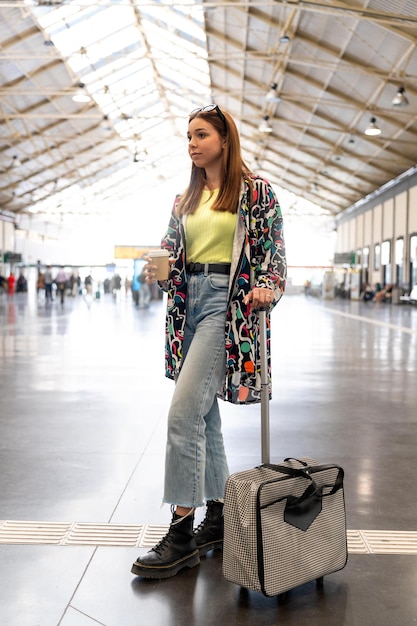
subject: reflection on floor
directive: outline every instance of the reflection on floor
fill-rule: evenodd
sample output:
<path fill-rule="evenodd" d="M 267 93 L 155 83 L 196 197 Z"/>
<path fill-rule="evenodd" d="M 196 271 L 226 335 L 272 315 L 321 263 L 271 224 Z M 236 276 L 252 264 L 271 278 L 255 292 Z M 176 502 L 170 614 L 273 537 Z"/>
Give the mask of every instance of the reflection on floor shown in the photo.
<path fill-rule="evenodd" d="M 130 575 L 131 562 L 160 536 L 171 516 L 168 507 L 161 507 L 166 415 L 173 384 L 163 377 L 163 346 L 164 302 L 153 302 L 148 309 L 138 309 L 128 296 L 87 301 L 81 297 L 46 305 L 30 292 L 10 299 L 0 296 L 0 462 L 1 480 L 0 547 L 0 618 L 4 626 L 133 626 L 154 624 L 158 626 L 234 624 L 242 625 L 387 626 L 416 623 L 417 537 L 415 506 L 417 491 L 414 468 L 417 439 L 417 308 L 412 306 L 309 299 L 302 296 L 286 296 L 273 313 L 272 341 L 273 361 L 273 399 L 271 403 L 272 460 L 278 461 L 287 456 L 309 456 L 324 462 L 336 462 L 344 467 L 350 560 L 344 570 L 326 577 L 323 589 L 312 583 L 289 592 L 285 598 L 267 598 L 224 581 L 219 552 L 209 553 L 200 566 L 165 581 L 144 581 Z M 260 458 L 259 408 L 222 404 L 224 431 L 231 472 L 257 465 Z"/>

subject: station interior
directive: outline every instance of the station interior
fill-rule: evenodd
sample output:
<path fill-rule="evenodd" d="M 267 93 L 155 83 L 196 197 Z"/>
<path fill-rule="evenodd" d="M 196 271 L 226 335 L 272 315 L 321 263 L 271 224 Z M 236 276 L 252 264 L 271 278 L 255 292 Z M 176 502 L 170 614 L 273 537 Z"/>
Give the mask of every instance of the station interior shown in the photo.
<path fill-rule="evenodd" d="M 417 540 L 414 467 L 417 436 L 417 6 L 408 0 L 281 1 L 5 0 L 0 3 L 0 417 L 0 622 L 6 626 L 213 626 L 218 624 L 308 626 L 404 626 L 417 621 Z M 188 185 L 190 167 L 186 135 L 189 112 L 211 103 L 230 113 L 238 126 L 243 157 L 250 168 L 271 182 L 281 205 L 288 262 L 287 290 L 271 314 L 272 395 L 270 406 L 271 463 L 289 458 L 310 459 L 343 467 L 348 559 L 344 567 L 325 576 L 322 586 L 313 580 L 271 598 L 225 579 L 221 550 L 210 551 L 197 566 L 165 580 L 147 580 L 131 574 L 132 561 L 152 548 L 167 531 L 171 515 L 169 505 L 162 505 L 167 418 L 174 383 L 164 376 L 164 340 L 166 296 L 155 284 L 146 292 L 139 280 L 148 250 L 159 247 L 176 195 Z M 220 402 L 222 425 L 230 474 L 261 464 L 260 406 Z M 38 282 L 47 267 L 67 274 L 63 299 L 54 288 L 51 302 Z M 196 510 L 196 524 L 204 518 L 204 508 Z"/>

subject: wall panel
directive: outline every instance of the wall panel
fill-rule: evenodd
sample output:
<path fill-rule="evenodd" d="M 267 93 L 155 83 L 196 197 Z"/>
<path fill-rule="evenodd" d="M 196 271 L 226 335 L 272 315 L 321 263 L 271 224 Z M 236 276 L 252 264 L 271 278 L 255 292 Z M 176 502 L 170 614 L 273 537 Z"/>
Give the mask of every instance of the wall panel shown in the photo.
<path fill-rule="evenodd" d="M 382 205 L 379 205 L 373 208 L 373 243 L 380 243 L 382 239 Z"/>
<path fill-rule="evenodd" d="M 359 248 L 362 248 L 364 244 L 364 214 L 360 214 L 357 218 L 356 223 L 356 239 L 355 244 L 353 249 L 355 250 Z"/>
<path fill-rule="evenodd" d="M 392 240 L 394 235 L 394 199 L 392 198 L 383 203 L 383 223 L 382 240 Z"/>
<path fill-rule="evenodd" d="M 3 222 L 4 234 L 4 251 L 8 251 L 13 252 L 15 251 L 15 228 L 13 222 Z"/>
<path fill-rule="evenodd" d="M 409 234 L 413 233 L 417 233 L 417 186 L 415 186 L 411 188 L 410 187 L 409 192 L 408 214 L 409 218 Z"/>
<path fill-rule="evenodd" d="M 407 192 L 404 192 L 395 197 L 395 216 L 394 235 L 395 239 L 401 237 L 405 237 L 407 233 L 407 206 L 408 196 Z"/>
<path fill-rule="evenodd" d="M 354 251 L 356 248 L 356 232 L 357 218 L 355 218 L 349 221 L 349 234 L 347 251 Z"/>
<path fill-rule="evenodd" d="M 367 246 L 371 246 L 373 239 L 372 224 L 372 220 L 373 214 L 371 210 L 368 210 L 364 215 L 364 245 Z"/>
<path fill-rule="evenodd" d="M 337 252 L 341 253 L 349 251 L 348 244 L 348 230 L 349 222 L 345 222 L 339 226 L 337 234 Z"/>

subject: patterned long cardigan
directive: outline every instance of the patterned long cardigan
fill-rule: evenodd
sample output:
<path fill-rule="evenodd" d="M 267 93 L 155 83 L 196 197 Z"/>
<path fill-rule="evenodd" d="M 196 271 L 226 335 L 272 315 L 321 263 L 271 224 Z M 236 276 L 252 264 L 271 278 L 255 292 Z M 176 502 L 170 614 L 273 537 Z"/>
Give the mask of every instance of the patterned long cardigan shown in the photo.
<path fill-rule="evenodd" d="M 259 313 L 243 303 L 243 298 L 254 287 L 268 287 L 274 291 L 274 300 L 267 314 L 267 345 L 269 382 L 271 374 L 270 343 L 270 312 L 283 294 L 286 277 L 286 264 L 282 214 L 277 198 L 269 182 L 255 175 L 251 180 L 253 188 L 252 197 L 248 181 L 242 182 L 242 187 L 234 239 L 225 330 L 226 373 L 223 386 L 218 393 L 219 398 L 237 404 L 246 404 L 260 401 Z M 175 200 L 167 232 L 161 246 L 169 250 L 174 261 L 169 280 L 159 285 L 168 293 L 166 317 L 166 339 L 165 350 L 166 376 L 175 380 L 181 368 L 186 309 L 187 285 L 186 272 L 185 217 L 176 217 L 176 208 L 180 195 Z"/>

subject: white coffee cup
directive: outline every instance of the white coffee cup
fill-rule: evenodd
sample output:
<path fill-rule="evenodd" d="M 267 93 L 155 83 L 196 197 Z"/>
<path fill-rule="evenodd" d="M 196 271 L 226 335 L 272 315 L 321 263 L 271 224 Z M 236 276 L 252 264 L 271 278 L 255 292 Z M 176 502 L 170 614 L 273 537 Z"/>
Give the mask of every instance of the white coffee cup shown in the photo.
<path fill-rule="evenodd" d="M 167 280 L 169 276 L 170 271 L 169 256 L 170 254 L 168 250 L 162 249 L 157 249 L 148 251 L 148 255 L 151 259 L 150 263 L 156 266 L 156 280 L 160 281 Z"/>

